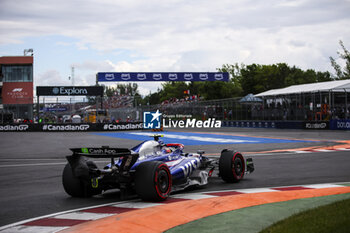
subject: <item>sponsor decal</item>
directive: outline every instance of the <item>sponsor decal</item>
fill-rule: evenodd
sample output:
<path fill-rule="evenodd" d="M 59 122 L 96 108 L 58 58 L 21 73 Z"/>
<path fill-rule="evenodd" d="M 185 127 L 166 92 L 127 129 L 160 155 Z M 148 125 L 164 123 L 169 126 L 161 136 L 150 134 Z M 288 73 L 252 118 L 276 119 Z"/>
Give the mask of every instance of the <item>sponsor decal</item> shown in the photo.
<path fill-rule="evenodd" d="M 71 124 L 65 125 L 59 125 L 45 124 L 43 125 L 42 126 L 42 130 L 45 131 L 87 131 L 90 127 L 91 126 L 87 124 L 75 125 L 69 125 Z"/>
<path fill-rule="evenodd" d="M 82 150 L 84 149 L 88 151 L 88 154 L 102 154 L 100 155 L 105 154 L 115 154 L 118 152 L 114 149 L 108 148 L 82 148 Z"/>
<path fill-rule="evenodd" d="M 52 93 L 56 95 L 58 94 L 63 95 L 87 95 L 88 93 L 87 89 L 85 88 L 77 88 L 73 87 L 69 88 L 65 87 L 62 87 L 58 88 L 56 87 L 52 89 Z"/>
<path fill-rule="evenodd" d="M 199 158 L 195 158 L 195 159 L 188 162 L 182 166 L 178 167 L 181 168 L 183 172 L 185 177 L 189 175 L 195 170 L 199 167 L 200 161 L 200 159 Z"/>
<path fill-rule="evenodd" d="M 137 79 L 141 81 L 146 79 L 147 78 L 145 73 L 140 73 L 138 74 L 137 75 Z"/>
<path fill-rule="evenodd" d="M 350 128 L 350 120 L 331 120 L 330 123 L 330 129 L 341 130 L 349 130 Z"/>
<path fill-rule="evenodd" d="M 199 74 L 199 79 L 204 80 L 208 80 L 209 76 L 208 78 L 208 74 Z"/>
<path fill-rule="evenodd" d="M 106 130 L 130 130 L 139 129 L 143 129 L 143 123 L 139 123 L 137 124 L 130 124 L 120 125 L 116 124 L 118 125 L 112 124 L 104 124 L 103 129 Z"/>
<path fill-rule="evenodd" d="M 306 129 L 324 129 L 328 128 L 327 125 L 327 123 L 306 123 L 305 126 Z"/>
<path fill-rule="evenodd" d="M 60 93 L 60 89 L 56 87 L 54 88 L 53 88 L 52 92 L 54 92 L 52 93 L 56 95 Z"/>
<path fill-rule="evenodd" d="M 22 125 L 0 125 L 0 131 L 27 131 L 29 127 L 29 126 L 25 124 L 20 124 Z"/>
<path fill-rule="evenodd" d="M 121 79 L 125 81 L 130 80 L 131 79 L 130 74 L 121 74 Z"/>
<path fill-rule="evenodd" d="M 81 148 L 81 152 L 85 154 L 88 154 L 89 152 L 88 148 Z"/>
<path fill-rule="evenodd" d="M 40 96 L 55 96 L 60 95 L 67 96 L 74 95 L 81 96 L 88 95 L 92 96 L 103 95 L 103 87 L 101 86 L 37 86 L 36 91 L 37 89 L 37 95 Z"/>
<path fill-rule="evenodd" d="M 224 78 L 223 74 L 216 74 L 215 73 L 214 78 L 219 81 L 223 79 Z"/>
<path fill-rule="evenodd" d="M 107 81 L 137 81 L 229 81 L 229 74 L 221 72 L 139 72 L 141 73 L 133 72 L 128 73 L 124 72 L 99 72 L 97 76 L 98 80 L 102 82 Z"/>
<path fill-rule="evenodd" d="M 170 80 L 177 80 L 178 79 L 177 74 L 169 74 L 168 77 Z"/>
<path fill-rule="evenodd" d="M 92 188 L 98 188 L 98 178 L 94 177 L 96 178 L 92 178 L 91 181 Z"/>
<path fill-rule="evenodd" d="M 114 74 L 107 73 L 106 75 L 105 73 L 105 79 L 109 81 L 111 81 L 115 79 Z"/>
<path fill-rule="evenodd" d="M 157 80 L 162 80 L 162 74 L 158 73 L 154 74 L 153 75 L 153 79 L 159 81 Z"/>
<path fill-rule="evenodd" d="M 24 89 L 22 88 L 16 88 L 11 91 L 13 92 L 20 92 Z"/>
<path fill-rule="evenodd" d="M 8 97 L 9 96 L 11 96 L 11 98 L 22 98 L 27 95 L 28 95 L 28 92 L 23 91 L 22 92 L 23 88 L 16 88 L 12 90 L 13 91 L 7 92 Z"/>
<path fill-rule="evenodd" d="M 4 82 L 3 85 L 2 90 L 3 104 L 32 104 L 33 102 L 33 83 L 31 82 Z"/>
<path fill-rule="evenodd" d="M 192 80 L 193 79 L 193 75 L 190 73 L 185 73 L 184 75 L 184 79 L 187 80 Z"/>
<path fill-rule="evenodd" d="M 350 122 L 346 121 L 338 121 L 337 124 L 337 128 L 340 129 L 350 129 Z"/>
<path fill-rule="evenodd" d="M 39 109 L 44 111 L 47 112 L 56 112 L 63 111 L 67 111 L 67 108 L 65 107 L 60 107 L 48 108 L 44 107 L 46 108 Z"/>
<path fill-rule="evenodd" d="M 161 120 L 160 118 L 162 115 L 159 111 L 158 109 L 156 112 L 144 112 L 143 118 L 144 120 L 144 128 L 147 129 L 160 129 L 161 127 Z"/>

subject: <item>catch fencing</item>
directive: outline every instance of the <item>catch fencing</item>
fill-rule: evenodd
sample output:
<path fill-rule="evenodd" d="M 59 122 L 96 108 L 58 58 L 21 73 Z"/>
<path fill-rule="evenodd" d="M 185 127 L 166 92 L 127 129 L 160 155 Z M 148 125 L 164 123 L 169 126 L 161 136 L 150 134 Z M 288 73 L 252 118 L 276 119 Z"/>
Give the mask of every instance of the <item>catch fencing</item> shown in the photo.
<path fill-rule="evenodd" d="M 178 118 L 189 117 L 204 120 L 211 118 L 226 121 L 314 121 L 326 121 L 349 118 L 349 107 L 350 99 L 346 92 L 320 93 L 297 94 L 264 98 L 252 101 L 242 101 L 242 98 L 234 98 L 206 101 L 196 98 L 192 100 L 179 100 L 175 99 L 163 102 L 163 104 L 151 105 L 141 105 L 140 99 L 127 95 L 108 97 L 83 98 L 82 100 L 77 100 L 77 97 L 70 97 L 68 101 L 59 101 L 59 97 L 53 100 L 44 99 L 40 104 L 39 115 L 35 104 L 30 108 L 26 105 L 24 111 L 24 116 L 29 116 L 33 114 L 35 122 L 42 118 L 43 123 L 70 123 L 69 116 L 77 115 L 81 116 L 81 121 L 89 123 L 130 122 L 143 122 L 143 112 L 155 111 L 159 110 L 162 114 Z M 21 105 L 13 105 L 5 107 L 4 111 L 13 112 L 13 118 L 24 118 L 19 116 L 21 112 Z M 95 115 L 96 117 L 90 118 Z"/>
<path fill-rule="evenodd" d="M 323 93 L 318 93 L 298 94 L 263 98 L 259 101 L 242 101 L 242 98 L 234 98 L 206 101 L 195 99 L 196 100 L 167 102 L 166 104 L 150 105 L 143 106 L 137 105 L 119 108 L 112 108 L 108 109 L 110 115 L 116 119 L 142 120 L 143 112 L 148 111 L 154 111 L 158 110 L 164 115 L 179 116 L 190 115 L 194 118 L 199 119 L 203 119 L 214 118 L 218 120 L 237 121 L 329 121 L 333 119 L 348 119 L 349 115 L 349 111 L 350 97 L 345 93 Z"/>

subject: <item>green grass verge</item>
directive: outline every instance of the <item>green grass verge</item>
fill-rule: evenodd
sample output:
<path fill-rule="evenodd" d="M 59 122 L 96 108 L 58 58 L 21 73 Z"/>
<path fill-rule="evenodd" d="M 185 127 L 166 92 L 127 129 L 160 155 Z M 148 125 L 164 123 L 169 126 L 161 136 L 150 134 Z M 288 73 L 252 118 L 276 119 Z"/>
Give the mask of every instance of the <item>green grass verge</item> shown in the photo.
<path fill-rule="evenodd" d="M 327 205 L 318 207 L 301 213 L 290 216 L 290 217 L 278 222 L 260 232 L 262 233 L 293 233 L 297 232 L 320 233 L 327 233 L 331 232 L 336 233 L 350 232 L 350 198 L 345 200 L 340 201 Z"/>
<path fill-rule="evenodd" d="M 166 231 L 166 233 L 190 233 L 194 232 L 207 233 L 222 233 L 234 232 L 241 233 L 258 233 L 262 230 L 268 227 L 273 223 L 276 223 L 293 215 L 315 208 L 337 202 L 343 200 L 350 199 L 350 193 L 334 195 L 300 199 L 283 202 L 279 202 L 249 207 L 223 213 L 203 218 L 186 224 L 180 225 Z"/>

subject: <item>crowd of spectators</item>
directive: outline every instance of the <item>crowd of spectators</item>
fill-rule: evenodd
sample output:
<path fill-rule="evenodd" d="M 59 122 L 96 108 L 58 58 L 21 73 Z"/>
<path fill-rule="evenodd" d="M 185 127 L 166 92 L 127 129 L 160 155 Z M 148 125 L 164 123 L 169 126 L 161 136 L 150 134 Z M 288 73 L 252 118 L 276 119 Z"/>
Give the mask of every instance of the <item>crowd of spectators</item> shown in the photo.
<path fill-rule="evenodd" d="M 203 99 L 202 97 L 198 97 L 197 95 L 190 95 L 192 96 L 187 96 L 185 97 L 180 99 L 176 98 L 171 98 L 162 102 L 161 104 L 162 106 L 166 105 L 181 104 L 191 102 L 195 102 L 199 101 Z"/>
<path fill-rule="evenodd" d="M 134 100 L 134 96 L 126 95 L 117 95 L 119 96 L 114 96 L 104 99 L 103 104 L 104 109 L 113 109 L 125 107 L 133 107 Z"/>

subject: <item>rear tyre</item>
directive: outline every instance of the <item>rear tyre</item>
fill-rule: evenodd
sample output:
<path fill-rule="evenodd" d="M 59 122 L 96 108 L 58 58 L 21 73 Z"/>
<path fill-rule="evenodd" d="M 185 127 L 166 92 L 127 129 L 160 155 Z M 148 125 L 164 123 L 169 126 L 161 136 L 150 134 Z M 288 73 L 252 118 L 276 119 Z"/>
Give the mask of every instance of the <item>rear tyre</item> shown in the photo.
<path fill-rule="evenodd" d="M 136 169 L 135 180 L 135 186 L 136 192 L 141 199 L 145 201 L 161 201 L 166 200 L 169 195 L 171 191 L 172 183 L 172 179 L 170 171 L 167 165 L 161 162 L 157 161 L 151 161 L 145 162 L 140 164 Z"/>
<path fill-rule="evenodd" d="M 229 150 L 223 150 L 220 157 L 219 162 L 219 173 L 221 177 L 225 182 L 232 183 L 238 182 L 243 179 L 243 178 L 245 171 L 245 164 L 243 156 L 238 152 L 236 152 Z"/>
<path fill-rule="evenodd" d="M 62 182 L 64 189 L 66 193 L 73 197 L 91 197 L 92 195 L 96 195 L 101 193 L 103 191 L 99 188 L 92 188 L 91 183 L 91 181 L 86 181 L 82 179 L 77 177 L 73 175 L 72 169 L 69 163 L 67 163 L 63 171 L 62 178 Z M 91 161 L 87 161 L 87 163 L 88 167 L 92 167 L 93 168 L 98 167 Z"/>
<path fill-rule="evenodd" d="M 78 178 L 73 175 L 72 169 L 69 163 L 67 163 L 63 171 L 62 180 L 63 186 L 66 193 L 73 197 L 83 197 L 85 196 L 84 191 L 84 185 L 82 181 Z"/>

